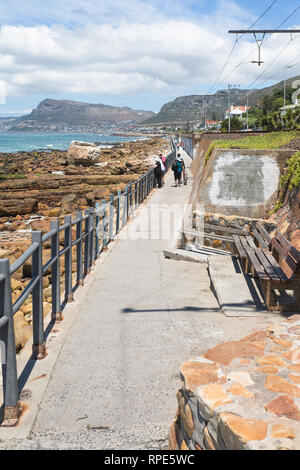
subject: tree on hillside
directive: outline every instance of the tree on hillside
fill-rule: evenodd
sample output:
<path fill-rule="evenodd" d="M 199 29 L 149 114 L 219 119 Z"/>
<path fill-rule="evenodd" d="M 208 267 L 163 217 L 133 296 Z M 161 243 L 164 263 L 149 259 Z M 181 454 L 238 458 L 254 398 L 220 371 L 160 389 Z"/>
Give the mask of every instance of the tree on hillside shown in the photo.
<path fill-rule="evenodd" d="M 272 96 L 265 94 L 267 95 L 264 95 L 261 101 L 262 111 L 263 109 L 263 114 L 266 115 L 273 112 L 274 110 L 274 104 Z"/>
<path fill-rule="evenodd" d="M 239 118 L 234 116 L 235 117 L 232 117 L 230 121 L 230 125 L 231 131 L 235 131 L 239 130 L 244 126 Z M 229 125 L 228 118 L 224 120 L 221 125 L 221 131 L 224 132 L 228 132 Z"/>
<path fill-rule="evenodd" d="M 292 95 L 295 90 L 290 86 L 286 86 L 286 104 L 292 104 Z M 283 87 L 281 88 L 277 88 L 273 93 L 273 95 L 274 99 L 279 98 L 284 98 L 284 89 Z"/>
<path fill-rule="evenodd" d="M 282 86 L 281 88 L 277 88 L 273 91 L 272 95 L 267 95 L 269 94 L 264 95 L 260 103 L 265 116 L 269 114 L 274 112 L 279 111 L 280 108 L 284 106 L 284 89 Z M 292 95 L 294 91 L 291 86 L 287 86 L 285 95 L 286 99 L 285 100 L 285 104 L 287 105 L 292 103 Z"/>

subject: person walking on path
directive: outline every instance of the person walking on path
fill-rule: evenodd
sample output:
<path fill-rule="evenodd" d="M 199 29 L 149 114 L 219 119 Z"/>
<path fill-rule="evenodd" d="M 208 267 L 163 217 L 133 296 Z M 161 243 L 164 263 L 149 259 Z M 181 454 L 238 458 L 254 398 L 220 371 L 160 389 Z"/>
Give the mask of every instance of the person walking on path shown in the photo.
<path fill-rule="evenodd" d="M 158 186 L 158 188 L 161 188 L 162 186 L 162 177 L 165 170 L 164 164 L 160 158 L 161 157 L 155 157 L 155 166 L 154 170 L 155 178 L 155 182 L 154 187 Z"/>
<path fill-rule="evenodd" d="M 175 185 L 176 187 L 181 184 L 182 180 L 182 174 L 184 170 L 185 172 L 185 166 L 184 161 L 180 154 L 181 153 L 178 153 L 176 159 L 173 163 L 172 165 L 172 169 L 174 173 Z"/>
<path fill-rule="evenodd" d="M 165 184 L 164 179 L 164 177 L 166 173 L 166 156 L 163 156 L 162 152 L 161 154 L 160 152 L 159 157 L 161 160 L 164 166 L 164 170 L 162 174 L 162 185 L 164 185 Z"/>

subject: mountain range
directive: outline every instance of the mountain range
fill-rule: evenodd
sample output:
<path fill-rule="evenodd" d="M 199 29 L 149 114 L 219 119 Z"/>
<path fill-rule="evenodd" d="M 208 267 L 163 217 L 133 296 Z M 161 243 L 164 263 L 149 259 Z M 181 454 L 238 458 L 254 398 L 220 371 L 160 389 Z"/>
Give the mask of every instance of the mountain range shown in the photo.
<path fill-rule="evenodd" d="M 73 129 L 82 130 L 98 130 L 108 125 L 116 125 L 127 122 L 139 123 L 154 115 L 153 111 L 135 110 L 128 107 L 121 107 L 99 104 L 92 104 L 67 100 L 61 100 L 45 99 L 38 104 L 37 108 L 27 115 L 7 121 L 7 119 L 2 120 L 3 124 L 8 125 L 10 130 L 18 131 L 23 130 L 69 130 Z"/>
<path fill-rule="evenodd" d="M 184 122 L 192 120 L 199 120 L 204 114 L 205 110 L 207 119 L 223 119 L 225 112 L 229 107 L 229 96 L 228 89 L 218 90 L 215 94 L 209 95 L 198 95 L 182 96 L 163 105 L 160 111 L 149 119 L 144 122 L 148 124 L 174 122 Z M 275 89 L 283 88 L 284 82 L 282 81 L 269 87 L 250 91 L 245 89 L 234 88 L 230 90 L 230 104 L 235 106 L 247 104 L 247 94 L 249 106 L 258 106 L 263 96 L 267 94 L 271 95 Z M 300 80 L 300 75 L 286 80 L 286 86 L 292 85 L 293 81 Z"/>
<path fill-rule="evenodd" d="M 40 102 L 37 107 L 30 114 L 17 118 L 0 118 L 0 131 L 58 131 L 69 132 L 74 131 L 105 132 L 115 127 L 126 130 L 133 125 L 142 123 L 146 125 L 149 124 L 175 122 L 183 122 L 202 119 L 205 111 L 207 119 L 222 119 L 229 105 L 229 97 L 228 88 L 211 95 L 199 95 L 181 96 L 163 105 L 158 113 L 142 110 L 135 110 L 128 107 L 119 107 L 100 104 L 92 104 L 67 100 L 60 100 L 46 99 Z M 248 95 L 248 102 L 251 107 L 259 104 L 263 96 L 272 94 L 275 89 L 283 88 L 284 82 L 282 81 L 269 87 L 250 91 L 244 89 L 234 88 L 230 90 L 230 105 L 246 105 Z M 300 80 L 300 75 L 286 80 L 286 86 L 292 85 L 295 80 Z"/>

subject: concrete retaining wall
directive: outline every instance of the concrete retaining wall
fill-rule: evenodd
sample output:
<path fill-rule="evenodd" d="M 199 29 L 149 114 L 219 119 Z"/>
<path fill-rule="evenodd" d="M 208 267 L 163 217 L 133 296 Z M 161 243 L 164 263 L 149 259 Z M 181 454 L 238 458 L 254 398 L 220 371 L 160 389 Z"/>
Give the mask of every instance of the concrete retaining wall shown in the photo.
<path fill-rule="evenodd" d="M 267 212 L 277 200 L 280 180 L 280 176 L 284 167 L 286 160 L 291 154 L 291 150 L 274 150 L 214 149 L 207 164 L 204 168 L 196 196 L 196 201 L 205 204 L 205 211 L 223 213 L 227 215 L 237 215 L 257 218 L 264 218 Z"/>
<path fill-rule="evenodd" d="M 200 139 L 194 138 L 194 158 L 191 168 L 194 179 L 190 203 L 198 202 L 205 205 L 205 212 L 211 212 L 258 218 L 264 218 L 271 207 L 277 200 L 280 180 L 287 158 L 294 154 L 293 150 L 272 150 L 214 149 L 206 165 L 205 158 L 212 140 L 223 137 L 225 135 L 205 135 Z"/>

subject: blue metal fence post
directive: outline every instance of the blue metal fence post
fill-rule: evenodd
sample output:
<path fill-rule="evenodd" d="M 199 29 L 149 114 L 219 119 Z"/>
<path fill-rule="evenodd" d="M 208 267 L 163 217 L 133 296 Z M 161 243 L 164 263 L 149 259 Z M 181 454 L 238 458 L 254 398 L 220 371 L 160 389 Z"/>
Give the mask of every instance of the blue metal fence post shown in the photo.
<path fill-rule="evenodd" d="M 135 203 L 135 208 L 137 207 L 138 203 L 138 181 L 135 181 L 135 191 L 134 189 L 135 195 L 135 199 L 134 197 Z"/>
<path fill-rule="evenodd" d="M 106 207 L 106 202 L 104 198 L 102 201 L 102 235 L 103 249 L 106 249 L 107 245 L 107 226 Z"/>
<path fill-rule="evenodd" d="M 32 350 L 34 358 L 39 359 L 43 359 L 46 354 L 46 350 L 44 338 L 43 304 L 43 289 L 42 284 L 43 280 L 42 261 L 42 231 L 32 231 L 32 243 L 37 243 L 38 245 L 32 256 L 32 278 L 37 280 L 32 292 L 32 312 L 33 334 L 33 343 Z"/>
<path fill-rule="evenodd" d="M 117 195 L 117 199 L 116 216 L 116 234 L 118 234 L 120 229 L 120 206 L 121 194 L 121 190 L 118 190 Z"/>
<path fill-rule="evenodd" d="M 129 210 L 130 198 L 129 185 L 127 185 L 126 188 L 126 223 L 129 217 Z"/>
<path fill-rule="evenodd" d="M 145 176 L 143 176 L 142 179 L 142 201 L 144 201 L 145 197 Z"/>
<path fill-rule="evenodd" d="M 59 244 L 59 224 L 58 220 L 52 220 L 51 223 L 51 230 L 55 230 L 57 232 L 52 236 L 51 243 L 51 257 L 52 259 L 56 258 L 52 266 L 51 271 L 52 301 L 52 321 L 61 321 L 61 313 L 60 290 L 60 267 Z"/>
<path fill-rule="evenodd" d="M 1 352 L 2 360 L 2 371 L 4 403 L 4 418 L 1 424 L 3 426 L 13 426 L 17 423 L 20 413 L 19 396 L 18 391 L 17 374 L 16 353 L 14 328 L 13 312 L 10 273 L 10 265 L 8 259 L 0 259 L 0 274 L 4 276 L 4 280 L 0 281 L 0 339 L 2 346 Z"/>
<path fill-rule="evenodd" d="M 72 233 L 71 216 L 65 216 L 64 220 L 64 224 L 68 224 L 64 231 L 64 239 L 65 259 L 65 299 L 68 303 L 73 301 L 72 282 Z"/>
<path fill-rule="evenodd" d="M 94 250 L 95 242 L 94 244 L 95 226 L 95 216 L 94 209 L 92 206 L 90 209 L 90 269 L 95 263 L 95 254 Z"/>
<path fill-rule="evenodd" d="M 124 190 L 123 197 L 123 204 L 122 211 L 123 209 L 122 218 L 122 226 L 125 226 L 127 221 L 127 185 Z"/>
<path fill-rule="evenodd" d="M 129 185 L 129 214 L 131 214 L 132 210 L 132 201 L 133 203 L 132 194 L 132 182 L 130 182 Z"/>
<path fill-rule="evenodd" d="M 77 283 L 78 285 L 82 285 L 84 284 L 83 275 L 83 251 L 82 230 L 82 212 L 77 210 L 76 215 L 76 219 L 80 219 L 79 220 L 76 225 L 76 238 L 80 241 L 78 241 L 76 249 L 77 267 Z"/>
<path fill-rule="evenodd" d="M 148 171 L 146 175 L 146 194 L 148 197 L 150 190 L 150 171 Z"/>
<path fill-rule="evenodd" d="M 90 271 L 90 264 L 89 260 L 90 250 L 89 246 L 90 236 L 89 237 L 90 229 L 90 213 L 88 208 L 86 211 L 85 209 L 85 227 L 84 238 L 85 236 L 84 243 L 84 275 L 87 275 Z"/>
<path fill-rule="evenodd" d="M 147 174 L 147 196 L 149 195 L 150 191 L 150 171 L 148 171 Z"/>
<path fill-rule="evenodd" d="M 138 189 L 139 187 L 138 191 L 139 191 L 138 201 L 139 205 L 142 201 L 142 190 L 141 186 L 142 178 L 141 176 L 138 181 Z"/>
<path fill-rule="evenodd" d="M 95 259 L 97 259 L 99 255 L 99 248 L 100 222 L 100 206 L 99 202 L 96 202 L 95 205 Z"/>
<path fill-rule="evenodd" d="M 153 188 L 153 172 L 152 168 L 149 172 L 149 192 L 151 192 Z"/>
<path fill-rule="evenodd" d="M 113 232 L 114 214 L 114 195 L 112 194 L 110 195 L 109 210 L 109 240 L 112 240 L 114 235 Z"/>

